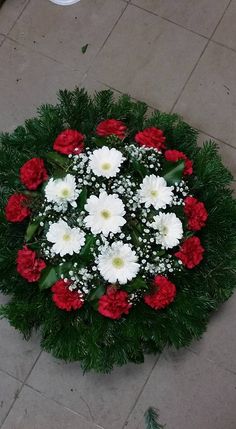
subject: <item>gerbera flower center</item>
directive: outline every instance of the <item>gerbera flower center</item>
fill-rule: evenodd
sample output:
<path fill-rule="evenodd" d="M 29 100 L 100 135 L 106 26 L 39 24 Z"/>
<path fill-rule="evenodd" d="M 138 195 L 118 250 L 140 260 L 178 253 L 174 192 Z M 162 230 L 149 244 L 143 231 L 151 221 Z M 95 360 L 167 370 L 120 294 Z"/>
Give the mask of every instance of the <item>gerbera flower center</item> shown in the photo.
<path fill-rule="evenodd" d="M 119 269 L 123 267 L 124 265 L 124 260 L 120 257 L 116 256 L 118 257 L 114 257 L 112 260 L 112 264 L 115 268 Z"/>
<path fill-rule="evenodd" d="M 65 233 L 63 236 L 63 240 L 66 241 L 70 241 L 71 237 L 72 236 L 68 233 Z"/>
<path fill-rule="evenodd" d="M 156 190 L 152 190 L 150 191 L 151 197 L 156 198 L 158 195 L 158 191 Z"/>
<path fill-rule="evenodd" d="M 102 170 L 106 171 L 110 170 L 111 166 L 112 165 L 108 162 L 104 162 L 101 166 Z"/>
<path fill-rule="evenodd" d="M 111 212 L 108 210 L 105 209 L 101 211 L 101 216 L 105 219 L 109 219 L 111 216 Z"/>
<path fill-rule="evenodd" d="M 161 229 L 161 234 L 163 235 L 167 235 L 168 233 L 168 227 L 165 225 L 163 225 Z"/>
<path fill-rule="evenodd" d="M 68 198 L 69 197 L 71 193 L 69 188 L 67 187 L 65 187 L 61 189 L 60 192 L 60 196 L 64 198 Z"/>

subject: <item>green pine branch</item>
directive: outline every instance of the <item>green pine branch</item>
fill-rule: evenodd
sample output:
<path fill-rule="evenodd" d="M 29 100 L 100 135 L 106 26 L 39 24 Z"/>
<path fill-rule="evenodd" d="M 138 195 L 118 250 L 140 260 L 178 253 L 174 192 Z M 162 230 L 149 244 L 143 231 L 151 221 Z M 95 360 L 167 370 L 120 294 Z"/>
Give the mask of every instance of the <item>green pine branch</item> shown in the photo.
<path fill-rule="evenodd" d="M 146 429 L 163 429 L 166 427 L 159 423 L 159 417 L 158 410 L 155 409 L 151 407 L 149 407 L 146 411 L 144 416 L 145 418 Z"/>

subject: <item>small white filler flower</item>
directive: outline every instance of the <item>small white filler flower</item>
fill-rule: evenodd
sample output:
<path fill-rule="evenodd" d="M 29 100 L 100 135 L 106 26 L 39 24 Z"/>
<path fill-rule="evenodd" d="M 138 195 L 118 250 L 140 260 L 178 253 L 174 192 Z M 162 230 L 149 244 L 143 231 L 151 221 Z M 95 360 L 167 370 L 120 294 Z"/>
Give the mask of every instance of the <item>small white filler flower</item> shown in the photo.
<path fill-rule="evenodd" d="M 59 220 L 59 221 L 50 225 L 49 230 L 46 235 L 47 240 L 52 243 L 54 243 L 52 247 L 52 251 L 61 256 L 63 256 L 67 254 L 71 255 L 74 253 L 79 253 L 82 247 L 85 243 L 85 233 L 81 229 L 76 227 L 72 228 L 63 220 Z"/>
<path fill-rule="evenodd" d="M 60 179 L 55 179 L 55 180 L 51 178 L 45 188 L 45 195 L 48 202 L 53 202 L 66 208 L 69 202 L 71 206 L 76 207 L 77 205 L 76 201 L 81 191 L 76 188 L 76 183 L 75 178 L 72 174 L 67 174 L 64 178 Z"/>
<path fill-rule="evenodd" d="M 158 229 L 157 240 L 165 249 L 172 248 L 179 244 L 179 242 L 183 236 L 183 230 L 182 223 L 178 217 L 173 213 L 160 213 L 153 217 L 154 221 L 151 225 L 156 231 Z"/>
<path fill-rule="evenodd" d="M 119 242 L 115 242 L 109 247 L 105 246 L 98 258 L 98 269 L 103 278 L 110 283 L 114 283 L 118 282 L 121 284 L 125 284 L 136 276 L 138 272 L 140 267 L 136 253 L 131 249 L 130 245 L 124 243 L 120 241 Z"/>
<path fill-rule="evenodd" d="M 103 146 L 102 148 L 94 150 L 90 156 L 89 165 L 93 173 L 97 176 L 102 176 L 108 178 L 116 176 L 120 169 L 121 164 L 125 159 L 120 151 L 114 148 L 108 148 L 107 146 Z"/>
<path fill-rule="evenodd" d="M 152 205 L 157 210 L 165 207 L 172 202 L 173 192 L 173 186 L 167 186 L 167 183 L 163 177 L 153 175 L 145 176 L 140 186 L 139 194 L 140 202 L 145 204 L 146 209 Z"/>
<path fill-rule="evenodd" d="M 92 194 L 88 199 L 85 205 L 85 209 L 89 214 L 85 217 L 84 221 L 87 228 L 90 228 L 92 233 L 95 234 L 101 233 L 106 236 L 111 232 L 114 233 L 120 232 L 121 228 L 126 222 L 125 218 L 123 217 L 125 214 L 125 210 L 124 205 L 122 201 L 118 196 L 114 195 L 108 195 L 105 191 L 101 191 L 98 197 Z"/>

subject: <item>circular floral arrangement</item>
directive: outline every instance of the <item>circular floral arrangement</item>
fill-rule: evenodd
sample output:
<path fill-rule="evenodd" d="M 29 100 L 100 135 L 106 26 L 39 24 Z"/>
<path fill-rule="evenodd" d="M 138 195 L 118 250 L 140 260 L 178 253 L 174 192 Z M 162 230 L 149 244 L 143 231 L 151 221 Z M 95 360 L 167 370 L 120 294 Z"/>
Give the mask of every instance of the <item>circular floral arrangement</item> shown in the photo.
<path fill-rule="evenodd" d="M 165 345 L 186 346 L 204 331 L 210 312 L 231 295 L 235 284 L 236 205 L 228 186 L 232 178 L 221 162 L 214 142 L 208 142 L 201 149 L 196 146 L 196 132 L 177 116 L 156 112 L 146 120 L 145 114 L 148 107 L 143 103 L 133 103 L 127 95 L 114 102 L 112 91 L 101 91 L 92 100 L 84 90 L 60 91 L 60 104 L 55 106 L 47 105 L 39 109 L 39 117 L 25 122 L 25 127 L 18 127 L 14 133 L 1 135 L 1 176 L 2 190 L 1 237 L 1 290 L 13 298 L 0 312 L 28 338 L 33 328 L 41 328 L 42 347 L 61 359 L 80 360 L 85 369 L 108 371 L 115 365 L 121 365 L 129 361 L 142 362 L 144 353 L 161 351 Z"/>

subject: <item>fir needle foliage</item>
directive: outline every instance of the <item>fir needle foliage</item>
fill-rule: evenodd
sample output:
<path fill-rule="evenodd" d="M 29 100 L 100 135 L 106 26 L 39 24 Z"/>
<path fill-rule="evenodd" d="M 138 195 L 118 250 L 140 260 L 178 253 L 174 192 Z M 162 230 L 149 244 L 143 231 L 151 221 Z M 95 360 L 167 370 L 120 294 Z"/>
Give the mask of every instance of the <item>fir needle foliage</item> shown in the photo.
<path fill-rule="evenodd" d="M 148 117 L 145 103 L 132 101 L 126 94 L 115 100 L 111 90 L 97 92 L 93 99 L 82 89 L 77 88 L 73 91 L 64 90 L 59 92 L 58 103 L 54 106 L 49 104 L 41 106 L 38 110 L 38 117 L 28 120 L 11 134 L 3 133 L 0 137 L 0 199 L 1 203 L 0 222 L 0 292 L 11 296 L 9 303 L 0 309 L 0 315 L 8 319 L 11 325 L 20 331 L 28 339 L 34 329 L 41 331 L 41 347 L 56 357 L 69 361 L 80 360 L 84 370 L 94 370 L 100 372 L 110 372 L 115 365 L 121 366 L 129 362 L 143 363 L 144 354 L 161 352 L 165 346 L 186 347 L 195 339 L 199 339 L 205 331 L 210 314 L 231 296 L 236 285 L 236 205 L 230 186 L 233 178 L 229 171 L 224 167 L 218 154 L 216 144 L 211 141 L 206 142 L 200 149 L 197 145 L 197 132 L 187 124 L 176 114 L 168 114 L 157 111 Z M 10 224 L 5 219 L 4 208 L 9 196 L 15 192 L 25 191 L 19 179 L 19 168 L 32 157 L 43 157 L 52 150 L 52 145 L 58 134 L 66 128 L 78 129 L 88 137 L 88 143 L 98 123 L 107 118 L 123 120 L 130 130 L 130 140 L 141 129 L 152 126 L 162 129 L 171 147 L 184 152 L 193 161 L 194 173 L 189 180 L 189 186 L 197 198 L 205 204 L 209 215 L 206 226 L 198 234 L 205 249 L 204 259 L 199 266 L 191 270 L 185 270 L 175 275 L 174 282 L 177 288 L 176 300 L 164 310 L 156 311 L 142 303 L 137 304 L 128 316 L 115 321 L 104 317 L 92 308 L 86 305 L 79 311 L 66 312 L 57 308 L 52 301 L 50 289 L 40 290 L 36 284 L 28 283 L 16 273 L 16 257 L 18 250 L 22 248 L 28 223 Z M 156 418 L 153 413 L 149 413 L 150 429 L 161 428 L 153 423 L 151 417 Z M 48 158 L 47 167 L 49 174 L 52 167 Z M 41 202 L 35 197 L 35 206 Z"/>
<path fill-rule="evenodd" d="M 157 410 L 151 407 L 149 407 L 145 413 L 144 418 L 145 416 L 146 429 L 163 429 L 166 427 L 159 423 L 159 415 Z"/>

